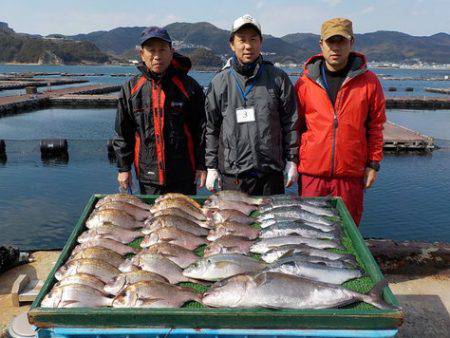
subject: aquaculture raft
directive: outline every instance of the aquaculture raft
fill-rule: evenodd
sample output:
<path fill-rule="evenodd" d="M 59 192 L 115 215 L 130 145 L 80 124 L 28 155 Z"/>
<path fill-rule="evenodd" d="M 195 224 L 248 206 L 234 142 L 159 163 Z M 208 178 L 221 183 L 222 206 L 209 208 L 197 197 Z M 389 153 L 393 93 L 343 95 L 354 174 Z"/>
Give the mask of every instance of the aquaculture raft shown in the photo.
<path fill-rule="evenodd" d="M 31 323 L 40 329 L 51 328 L 60 329 L 61 327 L 106 329 L 115 328 L 145 328 L 220 329 L 268 329 L 272 330 L 283 329 L 362 330 L 387 330 L 392 333 L 402 324 L 403 314 L 400 310 L 380 310 L 364 303 L 357 303 L 344 308 L 320 310 L 287 310 L 265 309 L 215 309 L 202 307 L 197 302 L 178 309 L 150 309 L 96 308 L 64 309 L 40 308 L 41 300 L 50 290 L 56 282 L 54 275 L 58 268 L 67 260 L 72 250 L 77 244 L 77 238 L 85 229 L 85 222 L 97 201 L 105 195 L 94 195 L 89 200 L 84 210 L 53 269 L 49 275 L 41 291 L 29 310 L 29 318 Z M 346 287 L 365 293 L 369 291 L 375 283 L 383 278 L 380 270 L 363 240 L 341 198 L 336 198 L 331 201 L 338 211 L 343 222 L 342 226 L 344 234 L 342 241 L 348 252 L 355 254 L 358 262 L 367 276 L 345 283 Z M 385 286 L 383 293 L 385 301 L 397 307 L 398 302 L 389 288 Z M 149 204 L 153 203 L 158 196 L 144 195 L 139 197 Z M 203 202 L 205 198 L 193 196 L 198 202 Z"/>

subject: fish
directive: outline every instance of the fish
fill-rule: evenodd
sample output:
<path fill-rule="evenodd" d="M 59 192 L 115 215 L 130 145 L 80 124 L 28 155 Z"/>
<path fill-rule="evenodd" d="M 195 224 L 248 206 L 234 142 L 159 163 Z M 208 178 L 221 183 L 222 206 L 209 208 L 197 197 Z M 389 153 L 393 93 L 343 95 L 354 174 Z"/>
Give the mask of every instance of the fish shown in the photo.
<path fill-rule="evenodd" d="M 261 257 L 265 262 L 270 263 L 274 262 L 282 257 L 286 257 L 297 254 L 322 257 L 331 260 L 341 260 L 349 264 L 356 266 L 356 261 L 353 255 L 347 254 L 337 253 L 325 250 L 313 248 L 304 244 L 292 244 L 290 245 L 276 246 L 272 248 L 261 256 Z"/>
<path fill-rule="evenodd" d="M 267 214 L 277 212 L 278 214 L 282 213 L 286 214 L 293 211 L 297 211 L 300 209 L 308 212 L 318 216 L 333 217 L 338 217 L 337 212 L 332 209 L 326 208 L 317 207 L 301 201 L 300 201 L 293 205 L 284 205 L 268 208 L 267 206 L 263 208 L 261 206 L 260 210 L 260 216 L 261 218 Z"/>
<path fill-rule="evenodd" d="M 191 204 L 195 207 L 199 209 L 201 208 L 201 205 L 195 200 L 186 195 L 179 193 L 168 193 L 159 197 L 155 200 L 155 204 L 156 204 L 166 199 L 181 199 Z"/>
<path fill-rule="evenodd" d="M 198 209 L 191 204 L 182 200 L 166 199 L 152 206 L 151 211 L 154 214 L 159 211 L 171 208 L 176 208 L 182 210 L 186 213 L 198 220 L 205 221 L 207 217 L 203 213 L 202 209 Z"/>
<path fill-rule="evenodd" d="M 103 292 L 84 285 L 76 284 L 67 284 L 52 289 L 50 293 L 45 296 L 41 302 L 40 306 L 44 308 L 68 308 L 91 307 L 98 307 L 111 306 L 113 299 L 105 296 Z"/>
<path fill-rule="evenodd" d="M 249 252 L 263 254 L 276 247 L 291 244 L 304 244 L 312 248 L 321 249 L 328 249 L 330 248 L 344 250 L 345 248 L 340 244 L 334 241 L 328 240 L 324 240 L 308 238 L 298 236 L 290 235 L 292 236 L 287 236 L 271 238 L 262 239 L 252 245 Z"/>
<path fill-rule="evenodd" d="M 321 231 L 326 232 L 331 232 L 341 229 L 339 225 L 335 223 L 331 225 L 328 225 L 312 222 L 296 219 L 289 217 L 276 217 L 276 218 L 263 221 L 259 224 L 263 229 L 278 224 L 290 224 L 291 226 L 300 225 L 306 225 L 314 228 Z"/>
<path fill-rule="evenodd" d="M 158 211 L 153 214 L 153 216 L 146 221 L 145 224 L 149 224 L 154 221 L 152 220 L 156 218 L 163 216 L 177 216 L 185 219 L 197 224 L 198 225 L 204 228 L 210 229 L 210 225 L 204 220 L 200 220 L 191 215 L 185 211 L 181 209 L 177 208 L 173 207 L 175 208 L 169 208 Z"/>
<path fill-rule="evenodd" d="M 205 204 L 204 207 L 206 209 L 211 208 L 223 210 L 227 210 L 231 209 L 236 210 L 248 216 L 253 212 L 259 209 L 258 208 L 258 207 L 252 204 L 247 204 L 243 202 L 242 202 L 223 200 L 222 201 L 221 199 L 214 202 L 211 202 L 211 204 Z"/>
<path fill-rule="evenodd" d="M 260 205 L 265 203 L 265 198 L 259 197 L 250 196 L 243 192 L 235 190 L 223 190 L 211 195 L 207 199 L 204 204 L 208 206 L 218 202 L 219 200 L 227 201 L 250 204 L 253 205 Z"/>
<path fill-rule="evenodd" d="M 137 221 L 130 215 L 123 211 L 110 209 L 105 209 L 107 210 L 95 211 L 91 214 L 86 222 L 86 228 L 92 229 L 101 226 L 105 223 L 108 223 L 125 228 L 130 229 L 143 227 L 145 223 Z"/>
<path fill-rule="evenodd" d="M 194 289 L 172 285 L 159 281 L 152 280 L 154 281 L 142 281 L 128 286 L 117 296 L 115 298 L 112 304 L 113 307 L 126 308 L 132 307 L 145 308 L 179 308 L 188 301 L 194 301 L 201 302 L 201 295 L 194 292 Z"/>
<path fill-rule="evenodd" d="M 79 243 L 84 243 L 92 240 L 101 238 L 110 239 L 120 242 L 124 244 L 127 244 L 140 237 L 143 237 L 143 233 L 140 231 L 135 231 L 126 229 L 121 227 L 106 223 L 101 226 L 88 230 L 82 233 L 77 239 Z"/>
<path fill-rule="evenodd" d="M 103 204 L 95 209 L 99 211 L 106 210 L 112 210 L 110 209 L 123 211 L 132 216 L 135 220 L 139 221 L 143 221 L 148 218 L 151 214 L 149 210 L 146 210 L 129 203 L 120 201 L 112 201 Z"/>
<path fill-rule="evenodd" d="M 230 277 L 237 274 L 261 270 L 266 267 L 266 264 L 258 261 L 250 257 L 238 254 L 217 254 L 207 257 L 205 257 L 192 264 L 183 271 L 183 275 L 190 278 L 199 279 L 209 281 L 215 281 Z"/>
<path fill-rule="evenodd" d="M 127 245 L 121 243 L 117 241 L 111 239 L 101 238 L 95 238 L 91 240 L 78 245 L 72 250 L 72 255 L 75 255 L 87 248 L 96 247 L 101 247 L 109 249 L 117 253 L 122 256 L 129 253 L 136 254 L 137 250 Z"/>
<path fill-rule="evenodd" d="M 55 288 L 67 285 L 74 284 L 84 285 L 90 287 L 99 291 L 106 294 L 104 291 L 105 283 L 96 277 L 95 276 L 83 273 L 79 273 L 74 275 L 69 275 L 60 280 L 59 282 L 55 283 L 54 288 Z"/>
<path fill-rule="evenodd" d="M 168 280 L 170 284 L 176 284 L 182 282 L 189 282 L 198 283 L 198 281 L 187 277 L 183 275 L 183 270 L 176 264 L 167 258 L 161 255 L 146 254 L 139 256 L 135 263 L 136 266 L 146 271 L 153 272 L 158 274 L 164 277 Z"/>
<path fill-rule="evenodd" d="M 77 259 L 86 258 L 101 260 L 106 262 L 118 268 L 125 260 L 121 255 L 114 251 L 103 247 L 92 246 L 94 247 L 89 247 L 82 250 L 70 257 L 69 257 L 68 261 Z"/>
<path fill-rule="evenodd" d="M 151 222 L 147 222 L 145 227 L 142 231 L 142 233 L 147 235 L 156 230 L 163 227 L 174 227 L 180 230 L 188 232 L 196 236 L 206 237 L 208 235 L 208 231 L 206 228 L 202 227 L 195 223 L 181 217 L 172 215 L 172 216 L 166 215 L 168 216 L 161 216 L 154 218 Z"/>
<path fill-rule="evenodd" d="M 263 272 L 252 274 L 243 274 L 215 283 L 208 291 L 203 294 L 202 303 L 207 306 L 212 307 L 247 308 L 303 309 L 323 309 L 334 308 L 362 301 L 381 309 L 393 309 L 394 307 L 386 303 L 382 297 L 382 290 L 387 284 L 386 280 L 379 281 L 368 294 L 362 294 L 338 285 L 314 281 L 296 276 L 271 272 Z"/>
<path fill-rule="evenodd" d="M 205 209 L 205 214 L 209 223 L 216 224 L 225 222 L 230 221 L 249 225 L 255 222 L 255 218 L 247 215 L 237 210 L 229 209 L 224 209 L 222 210 L 214 208 Z"/>
<path fill-rule="evenodd" d="M 290 274 L 306 278 L 317 281 L 340 285 L 346 281 L 361 277 L 363 275 L 360 269 L 340 268 L 332 267 L 321 264 L 292 259 L 287 259 L 282 261 L 277 261 L 267 268 L 267 271 L 274 272 L 278 272 L 286 274 Z"/>
<path fill-rule="evenodd" d="M 81 273 L 88 274 L 93 276 L 101 280 L 102 282 L 107 283 L 120 273 L 120 270 L 108 263 L 103 261 L 92 259 L 76 259 L 78 260 L 73 260 L 60 267 L 55 274 L 55 278 L 59 281 L 66 277 Z"/>
<path fill-rule="evenodd" d="M 117 202 L 117 201 L 126 203 L 131 204 L 145 210 L 150 210 L 151 206 L 145 203 L 137 197 L 132 195 L 119 193 L 120 194 L 114 194 L 108 195 L 99 200 L 96 204 L 96 208 L 98 208 L 105 204 L 109 203 L 110 202 Z"/>
<path fill-rule="evenodd" d="M 126 287 L 132 284 L 143 281 L 150 281 L 154 280 L 162 282 L 169 282 L 166 278 L 156 273 L 146 271 L 142 270 L 134 270 L 126 273 L 122 273 L 117 276 L 111 281 L 108 284 L 104 285 L 103 291 L 109 294 L 113 295 L 117 295 L 123 291 Z"/>
<path fill-rule="evenodd" d="M 189 250 L 194 250 L 199 246 L 207 243 L 207 240 L 201 237 L 198 237 L 188 232 L 180 230 L 174 227 L 163 227 L 154 231 L 150 234 L 145 236 L 143 240 L 140 245 L 143 249 L 157 243 L 166 242 L 180 246 Z"/>
<path fill-rule="evenodd" d="M 292 235 L 298 235 L 303 237 L 321 239 L 328 239 L 338 241 L 340 237 L 339 227 L 332 232 L 324 232 L 316 229 L 307 225 L 299 223 L 295 224 L 290 224 L 280 223 L 264 229 L 261 232 L 260 238 L 269 238 L 285 236 Z"/>
<path fill-rule="evenodd" d="M 238 236 L 239 237 L 243 237 L 252 240 L 258 238 L 260 233 L 257 229 L 251 227 L 251 226 L 234 222 L 229 221 L 222 223 L 216 225 L 215 229 L 211 230 L 206 238 L 210 241 L 214 241 L 221 237 L 228 235 Z"/>
<path fill-rule="evenodd" d="M 131 271 L 132 266 L 138 257 L 146 254 L 161 255 L 167 258 L 182 268 L 185 268 L 191 264 L 199 259 L 199 257 L 189 250 L 179 246 L 165 242 L 161 242 L 152 245 L 142 250 L 136 255 L 129 259 L 120 266 L 119 269 L 124 272 Z"/>
<path fill-rule="evenodd" d="M 288 262 L 293 261 L 306 262 L 325 265 L 325 266 L 333 268 L 352 269 L 356 267 L 355 264 L 342 260 L 331 260 L 324 257 L 306 255 L 297 253 L 297 254 L 290 255 L 284 256 L 276 260 L 276 263 L 280 263 L 279 264 Z"/>
<path fill-rule="evenodd" d="M 330 226 L 334 224 L 334 222 L 323 217 L 324 216 L 319 216 L 298 208 L 292 208 L 288 210 L 283 210 L 275 209 L 262 215 L 258 216 L 257 221 L 262 222 L 266 220 L 275 219 L 278 217 L 282 217 L 296 219 L 300 219 L 306 221 L 311 222 L 328 225 Z"/>
<path fill-rule="evenodd" d="M 204 255 L 205 257 L 221 253 L 232 253 L 245 254 L 243 255 L 249 254 L 250 248 L 254 242 L 241 237 L 234 236 L 230 235 L 227 235 L 220 238 L 215 241 L 208 244 L 204 251 Z"/>

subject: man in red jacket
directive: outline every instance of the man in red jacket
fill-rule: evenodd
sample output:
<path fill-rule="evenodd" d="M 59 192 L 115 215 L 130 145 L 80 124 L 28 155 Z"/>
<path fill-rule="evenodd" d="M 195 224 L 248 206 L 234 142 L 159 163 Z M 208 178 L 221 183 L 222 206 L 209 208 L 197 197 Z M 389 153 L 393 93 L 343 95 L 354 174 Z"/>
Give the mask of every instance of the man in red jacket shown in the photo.
<path fill-rule="evenodd" d="M 382 158 L 383 144 L 383 125 L 386 120 L 385 111 L 385 101 L 381 84 L 374 73 L 367 69 L 365 56 L 352 51 L 354 40 L 351 20 L 336 18 L 324 22 L 321 29 L 320 45 L 322 53 L 311 58 L 306 63 L 304 73 L 297 83 L 296 87 L 299 109 L 301 140 L 298 169 L 301 175 L 299 179 L 299 193 L 305 197 L 330 195 L 342 197 L 356 224 L 359 224 L 362 215 L 364 189 L 371 187 L 376 179 Z"/>

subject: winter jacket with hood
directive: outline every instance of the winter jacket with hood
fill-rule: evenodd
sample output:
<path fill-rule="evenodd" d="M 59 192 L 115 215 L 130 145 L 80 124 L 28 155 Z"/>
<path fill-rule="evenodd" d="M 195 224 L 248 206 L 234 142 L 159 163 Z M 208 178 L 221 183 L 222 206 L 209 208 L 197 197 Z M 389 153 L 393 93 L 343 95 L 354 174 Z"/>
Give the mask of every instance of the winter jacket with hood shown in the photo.
<path fill-rule="evenodd" d="M 286 161 L 297 162 L 298 154 L 298 115 L 296 105 L 294 89 L 286 73 L 260 57 L 252 74 L 248 76 L 240 74 L 232 58 L 213 79 L 208 90 L 206 101 L 207 127 L 206 136 L 206 167 L 220 169 L 221 172 L 230 175 L 238 175 L 253 170 L 263 172 L 283 171 Z M 237 86 L 237 80 L 244 92 L 254 83 L 253 89 L 247 94 L 246 107 L 254 107 L 255 115 L 255 121 L 251 122 L 237 123 L 236 109 L 244 107 L 244 101 Z M 219 150 L 219 145 L 224 148 Z"/>
<path fill-rule="evenodd" d="M 191 65 L 190 59 L 175 53 L 171 64 L 165 73 L 161 76 L 156 76 L 149 72 L 145 64 L 140 63 L 138 67 L 141 73 L 133 77 L 123 85 L 120 93 L 115 125 L 116 136 L 113 143 L 117 158 L 118 167 L 120 172 L 130 171 L 133 164 L 140 182 L 163 185 L 173 182 L 190 180 L 194 181 L 195 170 L 205 170 L 204 158 L 205 154 L 205 127 L 206 123 L 204 105 L 205 96 L 202 88 L 194 79 L 187 75 Z"/>
<path fill-rule="evenodd" d="M 385 101 L 382 87 L 375 74 L 367 69 L 365 55 L 353 52 L 349 59 L 352 63 L 347 76 L 337 94 L 336 100 L 333 106 L 322 81 L 321 70 L 324 59 L 322 55 L 316 55 L 307 61 L 303 75 L 296 83 L 296 91 L 298 100 L 301 140 L 299 155 L 299 173 L 323 177 L 363 177 L 367 165 L 371 162 L 381 162 L 383 154 L 383 126 L 386 120 L 385 111 Z"/>

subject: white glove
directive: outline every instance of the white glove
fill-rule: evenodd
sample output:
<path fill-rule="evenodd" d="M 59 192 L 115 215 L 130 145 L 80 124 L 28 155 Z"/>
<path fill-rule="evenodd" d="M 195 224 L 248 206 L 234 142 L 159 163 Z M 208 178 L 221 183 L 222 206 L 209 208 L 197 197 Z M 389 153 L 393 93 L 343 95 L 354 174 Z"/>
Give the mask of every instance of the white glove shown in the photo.
<path fill-rule="evenodd" d="M 216 182 L 217 180 L 217 188 L 220 190 L 222 187 L 222 181 L 218 170 L 216 169 L 212 169 L 208 168 L 207 170 L 206 185 L 207 190 L 212 191 L 214 191 Z"/>
<path fill-rule="evenodd" d="M 287 181 L 285 187 L 289 187 L 293 184 L 298 180 L 298 176 L 297 165 L 295 162 L 289 161 L 286 163 L 285 172 L 287 176 Z"/>

